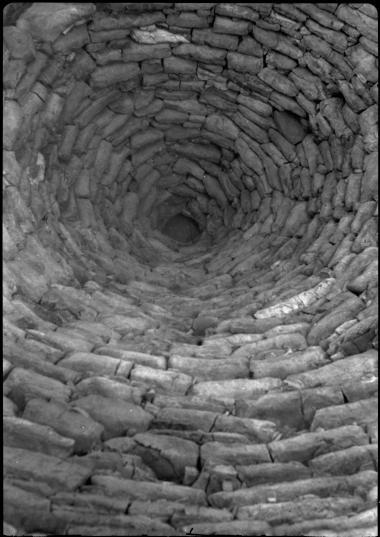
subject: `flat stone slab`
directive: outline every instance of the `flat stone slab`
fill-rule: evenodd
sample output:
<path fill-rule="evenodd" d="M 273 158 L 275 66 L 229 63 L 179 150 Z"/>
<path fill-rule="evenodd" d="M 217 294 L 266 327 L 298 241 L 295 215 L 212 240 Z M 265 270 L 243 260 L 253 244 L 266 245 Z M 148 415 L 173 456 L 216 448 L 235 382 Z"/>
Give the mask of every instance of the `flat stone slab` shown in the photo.
<path fill-rule="evenodd" d="M 207 432 L 211 431 L 217 417 L 217 413 L 192 409 L 172 408 L 161 408 L 156 412 L 152 426 L 158 428 L 162 428 L 188 430 L 198 430 Z"/>
<path fill-rule="evenodd" d="M 285 462 L 292 461 L 307 462 L 315 456 L 330 452 L 336 451 L 356 445 L 364 445 L 368 443 L 368 437 L 361 427 L 352 425 L 324 431 L 305 433 L 294 437 L 276 441 L 270 443 L 268 447 L 275 462 Z"/>
<path fill-rule="evenodd" d="M 169 501 L 175 501 L 187 504 L 202 505 L 206 505 L 206 496 L 204 491 L 189 487 L 178 485 L 168 482 L 162 482 L 158 483 L 121 479 L 117 477 L 105 475 L 93 475 L 91 479 L 92 484 L 102 488 L 107 495 L 116 496 L 123 494 L 127 495 L 131 500 L 135 500 L 153 501 L 161 499 L 165 499 Z"/>
<path fill-rule="evenodd" d="M 95 421 L 87 414 L 83 412 L 81 413 L 67 405 L 59 402 L 53 401 L 48 402 L 41 399 L 32 399 L 27 404 L 23 414 L 24 418 L 34 422 L 34 425 L 39 424 L 51 427 L 60 434 L 74 440 L 74 451 L 80 453 L 87 452 L 96 447 L 100 444 L 104 431 L 104 427 Z"/>
<path fill-rule="evenodd" d="M 300 391 L 291 391 L 289 392 L 267 393 L 256 399 L 250 400 L 239 399 L 236 403 L 236 415 L 245 418 L 252 418 L 265 420 L 267 419 L 275 423 L 279 427 L 285 427 L 297 429 L 304 428 L 305 421 L 302 409 L 302 403 Z"/>
<path fill-rule="evenodd" d="M 237 511 L 237 518 L 245 520 L 247 519 L 264 520 L 272 524 L 276 524 L 279 521 L 286 523 L 296 522 L 319 517 L 331 518 L 337 515 L 347 513 L 351 513 L 362 507 L 364 503 L 362 499 L 357 496 L 353 497 L 343 497 L 337 496 L 325 498 L 320 498 L 316 497 L 295 498 L 293 501 L 284 501 L 268 503 L 263 502 L 255 505 L 250 505 L 239 507 Z"/>
<path fill-rule="evenodd" d="M 28 400 L 35 398 L 41 398 L 49 400 L 54 399 L 52 400 L 68 401 L 72 393 L 72 389 L 57 380 L 47 377 L 41 375 L 32 371 L 16 367 L 11 371 L 3 385 L 5 394 L 17 404 L 17 406 L 23 408 Z"/>
<path fill-rule="evenodd" d="M 240 520 L 236 520 L 232 521 L 214 522 L 192 523 L 180 528 L 185 534 L 216 535 L 242 535 L 253 536 L 264 535 L 271 530 L 268 523 L 263 521 L 256 521 L 250 520 L 246 521 Z"/>
<path fill-rule="evenodd" d="M 234 443 L 226 444 L 218 442 L 209 442 L 202 445 L 200 454 L 202 462 L 210 466 L 222 464 L 241 465 L 246 465 L 272 462 L 266 444 L 261 444 L 251 445 Z"/>
<path fill-rule="evenodd" d="M 134 363 L 122 361 L 118 358 L 92 353 L 76 352 L 58 362 L 63 367 L 65 367 L 88 374 L 107 375 L 114 375 L 119 372 L 120 367 L 122 364 L 122 370 L 126 377 L 128 376 Z"/>
<path fill-rule="evenodd" d="M 318 368 L 329 363 L 323 350 L 319 347 L 311 347 L 299 352 L 291 353 L 287 356 L 285 355 L 277 357 L 273 360 L 255 360 L 254 358 L 250 360 L 250 369 L 252 372 L 254 378 L 271 377 L 284 379 L 291 375 Z"/>
<path fill-rule="evenodd" d="M 24 449 L 4 446 L 4 465 L 5 477 L 34 481 L 41 481 L 47 483 L 53 490 L 74 490 L 83 484 L 91 476 L 91 468 L 73 462 L 48 455 L 31 451 Z"/>
<path fill-rule="evenodd" d="M 335 496 L 339 491 L 339 494 L 354 493 L 358 487 L 363 486 L 367 489 L 377 482 L 377 472 L 368 470 L 351 476 L 324 477 L 298 480 L 292 482 L 280 483 L 272 485 L 260 485 L 231 492 L 219 492 L 212 495 L 208 498 L 210 505 L 217 508 L 231 508 L 231 507 L 272 502 L 279 502 L 295 500 L 300 497 L 307 494 L 312 494 L 322 498 L 329 496 Z"/>
<path fill-rule="evenodd" d="M 122 377 L 109 378 L 100 376 L 95 376 L 84 379 L 75 386 L 76 396 L 85 396 L 93 394 L 111 398 L 117 398 L 140 405 L 144 391 L 144 390 L 132 386 Z"/>
<path fill-rule="evenodd" d="M 280 389 L 282 385 L 282 380 L 271 378 L 263 378 L 261 379 L 236 379 L 220 381 L 211 381 L 199 382 L 192 387 L 192 394 L 213 399 L 225 398 L 246 399 L 254 399 L 272 390 Z"/>
<path fill-rule="evenodd" d="M 115 346 L 108 345 L 96 348 L 96 353 L 102 355 L 112 356 L 128 362 L 132 364 L 137 364 L 153 368 L 162 369 L 167 369 L 167 359 L 163 356 L 157 356 L 145 353 L 138 352 L 134 351 L 130 351 L 115 347 Z"/>
<path fill-rule="evenodd" d="M 378 415 L 378 397 L 373 397 L 373 398 L 361 400 L 351 403 L 346 403 L 342 405 L 330 406 L 317 410 L 310 428 L 312 432 L 320 427 L 326 429 L 330 429 L 351 424 L 365 425 L 376 420 Z"/>
<path fill-rule="evenodd" d="M 218 416 L 213 427 L 212 432 L 230 432 L 244 435 L 253 442 L 263 443 L 272 441 L 279 433 L 276 424 L 271 421 L 267 421 L 256 419 L 235 417 L 235 416 L 224 416 Z"/>
<path fill-rule="evenodd" d="M 84 410 L 97 422 L 103 425 L 105 438 L 110 438 L 119 436 L 126 434 L 130 436 L 147 430 L 153 418 L 152 415 L 147 412 L 140 407 L 129 402 L 118 399 L 113 399 L 97 395 L 89 395 L 75 400 L 75 406 Z"/>
<path fill-rule="evenodd" d="M 130 376 L 132 380 L 138 381 L 143 383 L 148 387 L 152 387 L 158 391 L 165 393 L 174 393 L 185 394 L 192 384 L 193 380 L 191 376 L 182 373 L 169 370 L 166 371 L 138 365 L 133 368 Z"/>
<path fill-rule="evenodd" d="M 349 475 L 366 470 L 377 470 L 378 464 L 378 444 L 370 444 L 368 445 L 354 446 L 338 451 L 321 455 L 309 461 L 309 466 L 315 476 L 332 475 Z"/>
<path fill-rule="evenodd" d="M 278 463 L 261 463 L 260 464 L 236 466 L 236 468 L 240 480 L 244 482 L 247 486 L 251 486 L 265 484 L 274 484 L 279 482 L 292 481 L 311 477 L 311 470 L 306 466 L 298 462 Z"/>
<path fill-rule="evenodd" d="M 10 447 L 22 448 L 27 445 L 29 450 L 35 451 L 62 458 L 67 458 L 73 453 L 74 447 L 74 440 L 60 435 L 52 428 L 48 426 L 39 424 L 28 420 L 16 417 L 5 417 L 3 420 L 3 444 Z"/>
<path fill-rule="evenodd" d="M 163 435 L 158 435 L 147 433 L 134 435 L 134 440 L 136 444 L 133 452 L 140 456 L 146 464 L 152 468 L 159 479 L 181 482 L 184 476 L 186 467 L 196 467 L 199 454 L 199 448 L 196 443 L 173 436 Z"/>
<path fill-rule="evenodd" d="M 61 334 L 51 331 L 47 332 L 37 331 L 39 330 L 28 329 L 27 333 L 29 337 L 46 344 L 54 347 L 65 352 L 74 351 L 91 352 L 95 345 L 91 340 L 91 336 L 87 339 L 77 337 L 73 334 L 71 335 L 67 334 Z"/>
<path fill-rule="evenodd" d="M 377 377 L 377 369 L 378 351 L 373 349 L 345 358 L 311 371 L 289 376 L 285 381 L 293 387 L 302 388 L 310 388 L 320 386 L 337 386 L 352 382 L 354 378 L 360 381 L 365 379 L 370 380 L 374 377 Z"/>
<path fill-rule="evenodd" d="M 174 355 L 169 358 L 168 367 L 171 369 L 177 370 L 190 375 L 195 379 L 206 380 L 219 380 L 239 378 L 248 378 L 249 374 L 247 359 L 240 360 L 222 359 L 207 359 L 196 357 L 196 358 Z"/>

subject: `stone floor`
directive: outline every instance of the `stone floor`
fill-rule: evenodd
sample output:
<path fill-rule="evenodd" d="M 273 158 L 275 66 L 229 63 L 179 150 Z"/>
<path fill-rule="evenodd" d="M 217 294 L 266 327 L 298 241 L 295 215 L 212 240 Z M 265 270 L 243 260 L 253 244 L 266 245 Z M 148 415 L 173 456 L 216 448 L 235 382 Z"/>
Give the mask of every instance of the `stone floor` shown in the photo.
<path fill-rule="evenodd" d="M 363 325 L 373 327 L 376 299 L 365 302 L 349 291 L 340 291 L 334 276 L 327 278 L 308 274 L 306 264 L 284 271 L 281 266 L 257 268 L 246 292 L 242 293 L 242 279 L 234 276 L 238 264 L 253 259 L 246 247 L 253 242 L 247 239 L 235 249 L 235 261 L 211 251 L 171 253 L 171 261 L 157 266 L 144 281 L 133 279 L 126 286 L 112 278 L 102 285 L 91 279 L 79 288 L 56 284 L 41 299 L 38 312 L 19 308 L 18 321 L 24 318 L 23 337 L 4 342 L 4 419 L 5 521 L 30 533 L 97 535 L 182 535 L 188 532 L 202 534 L 287 535 L 374 535 L 377 476 L 377 395 L 376 350 L 350 350 L 346 353 L 333 351 L 343 333 L 327 320 L 348 316 L 353 337 L 344 339 L 354 346 Z M 278 250 L 280 244 L 268 244 L 266 236 L 255 236 L 255 255 Z M 115 251 L 121 259 L 124 251 Z"/>

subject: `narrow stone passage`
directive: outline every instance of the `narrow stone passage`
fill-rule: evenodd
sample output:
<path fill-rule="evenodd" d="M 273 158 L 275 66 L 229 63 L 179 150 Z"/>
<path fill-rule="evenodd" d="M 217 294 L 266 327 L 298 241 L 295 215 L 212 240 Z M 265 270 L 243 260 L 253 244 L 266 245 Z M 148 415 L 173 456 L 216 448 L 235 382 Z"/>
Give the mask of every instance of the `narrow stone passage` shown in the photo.
<path fill-rule="evenodd" d="M 378 252 L 377 9 L 370 4 L 174 3 L 9 3 L 4 10 L 3 298 L 4 535 L 232 535 L 368 537 L 377 535 L 377 456 Z"/>

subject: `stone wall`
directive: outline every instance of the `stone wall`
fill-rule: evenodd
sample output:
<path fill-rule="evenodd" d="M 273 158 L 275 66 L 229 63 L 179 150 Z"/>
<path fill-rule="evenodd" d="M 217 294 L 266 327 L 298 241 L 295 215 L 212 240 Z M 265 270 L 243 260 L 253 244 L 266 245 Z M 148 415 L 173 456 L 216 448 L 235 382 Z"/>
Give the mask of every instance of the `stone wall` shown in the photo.
<path fill-rule="evenodd" d="M 141 3 L 13 3 L 4 11 L 3 94 L 3 269 L 5 360 L 6 521 L 21 531 L 93 535 L 123 534 L 182 535 L 192 527 L 201 534 L 288 535 L 311 533 L 315 535 L 372 535 L 376 431 L 374 416 L 377 345 L 378 100 L 377 11 L 371 4 Z M 199 236 L 180 226 L 190 217 Z"/>

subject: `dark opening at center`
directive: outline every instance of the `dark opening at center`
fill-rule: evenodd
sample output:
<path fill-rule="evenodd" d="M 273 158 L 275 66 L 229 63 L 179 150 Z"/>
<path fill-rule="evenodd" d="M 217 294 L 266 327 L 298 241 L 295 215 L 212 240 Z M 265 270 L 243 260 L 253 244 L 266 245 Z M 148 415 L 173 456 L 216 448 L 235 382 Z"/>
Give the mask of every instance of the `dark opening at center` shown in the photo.
<path fill-rule="evenodd" d="M 197 239 L 200 234 L 200 230 L 197 223 L 192 219 L 186 216 L 181 214 L 177 214 L 169 219 L 166 223 L 162 230 L 163 233 L 169 237 L 179 242 L 183 243 L 187 243 L 192 242 Z"/>

